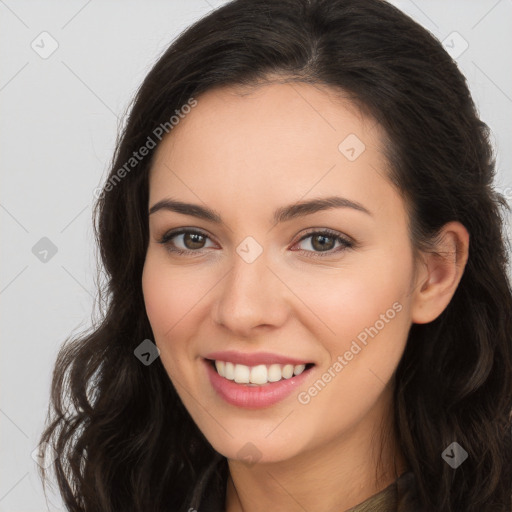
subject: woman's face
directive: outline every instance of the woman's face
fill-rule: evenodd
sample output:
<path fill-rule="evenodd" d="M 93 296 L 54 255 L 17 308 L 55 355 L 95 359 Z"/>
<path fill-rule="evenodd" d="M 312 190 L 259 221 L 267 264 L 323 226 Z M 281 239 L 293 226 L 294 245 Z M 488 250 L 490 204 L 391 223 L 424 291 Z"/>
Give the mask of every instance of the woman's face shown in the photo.
<path fill-rule="evenodd" d="M 391 412 L 392 377 L 403 352 L 411 322 L 414 269 L 404 201 L 388 180 L 380 127 L 329 89 L 296 83 L 266 85 L 247 93 L 224 88 L 206 92 L 159 146 L 150 175 L 150 239 L 142 280 L 146 308 L 162 363 L 192 418 L 216 450 L 229 458 L 264 462 L 283 461 L 342 440 L 364 438 L 380 428 L 380 420 Z M 214 368 L 217 359 L 220 375 Z"/>

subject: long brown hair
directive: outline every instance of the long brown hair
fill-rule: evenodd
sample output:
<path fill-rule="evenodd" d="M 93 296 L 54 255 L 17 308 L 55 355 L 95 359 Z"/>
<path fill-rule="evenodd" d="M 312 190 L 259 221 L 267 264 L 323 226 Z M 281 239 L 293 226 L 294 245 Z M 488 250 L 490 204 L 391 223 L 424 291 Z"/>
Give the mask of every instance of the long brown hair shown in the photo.
<path fill-rule="evenodd" d="M 512 461 L 512 294 L 506 271 L 507 258 L 502 220 L 503 198 L 492 189 L 495 168 L 488 127 L 480 120 L 463 75 L 441 45 L 431 34 L 389 3 L 379 0 L 234 0 L 195 23 L 175 40 L 148 74 L 138 92 L 117 145 L 109 178 L 95 208 L 95 230 L 106 280 L 99 291 L 105 307 L 103 316 L 89 331 L 66 341 L 59 354 L 54 371 L 47 425 L 40 441 L 52 445 L 59 456 L 52 467 L 68 511 L 84 512 L 175 511 L 185 508 L 195 482 L 216 454 L 184 408 L 159 359 L 147 367 L 134 356 L 134 350 L 144 339 L 153 339 L 144 304 L 141 279 L 148 241 L 148 175 L 154 150 L 123 173 L 122 179 L 112 180 L 153 132 L 191 99 L 216 86 L 257 83 L 276 73 L 293 80 L 324 84 L 349 94 L 356 103 L 381 124 L 390 140 L 385 152 L 392 169 L 390 179 L 401 190 L 410 212 L 411 237 L 415 247 L 426 247 L 443 225 L 452 220 L 460 221 L 470 233 L 469 261 L 457 290 L 446 310 L 432 323 L 412 326 L 405 351 L 396 372 L 395 415 L 401 447 L 416 479 L 422 506 L 437 512 L 506 512 L 511 511 Z M 468 459 L 455 470 L 442 459 L 442 451 L 456 440 L 468 453 Z"/>

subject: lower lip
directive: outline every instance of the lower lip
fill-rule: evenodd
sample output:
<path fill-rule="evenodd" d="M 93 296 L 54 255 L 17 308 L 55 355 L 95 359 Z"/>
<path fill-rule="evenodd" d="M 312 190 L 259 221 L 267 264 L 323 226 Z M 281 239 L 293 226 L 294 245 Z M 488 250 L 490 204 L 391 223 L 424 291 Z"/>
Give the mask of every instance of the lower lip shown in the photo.
<path fill-rule="evenodd" d="M 257 386 L 237 383 L 220 376 L 208 360 L 204 360 L 210 381 L 214 389 L 220 397 L 230 404 L 243 408 L 254 409 L 268 407 L 277 403 L 284 399 L 288 396 L 303 383 L 309 373 L 310 369 L 303 371 L 300 375 L 285 379 L 275 382 Z"/>

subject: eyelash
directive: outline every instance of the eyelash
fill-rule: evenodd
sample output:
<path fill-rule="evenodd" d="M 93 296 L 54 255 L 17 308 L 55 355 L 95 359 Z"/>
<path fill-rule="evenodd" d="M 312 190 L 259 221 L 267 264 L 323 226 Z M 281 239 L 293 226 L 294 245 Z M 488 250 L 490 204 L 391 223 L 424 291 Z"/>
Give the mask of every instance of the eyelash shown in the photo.
<path fill-rule="evenodd" d="M 354 247 L 355 243 L 343 237 L 336 232 L 328 229 L 317 231 L 311 231 L 307 233 L 296 242 L 294 246 L 313 235 L 321 235 L 330 237 L 341 243 L 341 246 L 336 249 L 331 249 L 327 251 L 313 251 L 301 249 L 297 251 L 307 256 L 313 258 L 330 256 Z M 184 234 L 196 234 L 204 237 L 210 239 L 210 237 L 204 233 L 200 231 L 192 229 L 180 229 L 175 231 L 171 231 L 164 234 L 158 242 L 159 243 L 165 246 L 168 251 L 181 255 L 189 255 L 196 254 L 204 249 L 190 250 L 186 250 L 171 246 L 170 241 L 177 236 Z"/>

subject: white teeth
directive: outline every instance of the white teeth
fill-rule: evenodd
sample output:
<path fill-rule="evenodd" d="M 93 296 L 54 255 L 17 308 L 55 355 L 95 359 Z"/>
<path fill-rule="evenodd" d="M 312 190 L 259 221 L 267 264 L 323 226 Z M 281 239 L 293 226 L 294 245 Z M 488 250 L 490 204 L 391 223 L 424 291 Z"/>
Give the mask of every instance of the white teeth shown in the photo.
<path fill-rule="evenodd" d="M 282 370 L 282 374 L 283 378 L 288 379 L 292 377 L 293 375 L 294 370 L 294 366 L 290 364 L 288 364 L 284 366 Z"/>
<path fill-rule="evenodd" d="M 219 375 L 229 380 L 233 380 L 238 383 L 245 384 L 263 385 L 269 382 L 275 382 L 297 376 L 304 372 L 306 364 L 299 365 L 285 364 L 287 365 L 273 364 L 267 366 L 263 364 L 252 367 L 240 364 L 234 364 L 230 362 L 219 361 L 215 361 L 215 366 Z"/>
<path fill-rule="evenodd" d="M 222 375 L 219 371 L 219 375 L 221 375 L 230 380 L 234 380 L 234 367 L 233 363 L 229 362 L 225 362 L 224 371 L 224 375 Z"/>
<path fill-rule="evenodd" d="M 250 369 L 249 367 L 244 365 L 236 364 L 234 370 L 234 378 L 235 382 L 240 383 L 249 383 L 250 373 Z"/>
<path fill-rule="evenodd" d="M 281 365 L 277 364 L 273 364 L 269 366 L 268 373 L 268 381 L 271 382 L 276 382 L 280 380 L 281 380 L 282 376 Z"/>
<path fill-rule="evenodd" d="M 265 384 L 267 381 L 268 372 L 267 371 L 267 367 L 264 365 L 257 365 L 259 366 L 252 367 L 250 371 L 250 382 L 254 384 Z"/>
<path fill-rule="evenodd" d="M 302 365 L 298 365 L 294 367 L 294 372 L 293 372 L 296 376 L 301 374 L 305 369 L 305 365 L 303 363 Z"/>
<path fill-rule="evenodd" d="M 215 361 L 215 365 L 218 373 L 221 375 L 225 375 L 225 365 L 226 363 L 222 361 Z"/>

